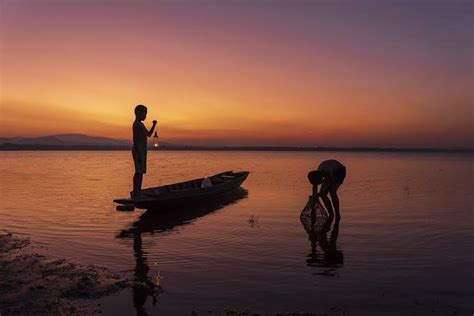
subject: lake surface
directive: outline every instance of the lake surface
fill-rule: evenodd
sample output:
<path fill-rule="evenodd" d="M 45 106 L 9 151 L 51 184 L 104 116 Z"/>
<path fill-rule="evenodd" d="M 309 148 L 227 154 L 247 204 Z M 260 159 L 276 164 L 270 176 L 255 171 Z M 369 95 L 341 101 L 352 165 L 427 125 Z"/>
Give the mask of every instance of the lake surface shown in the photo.
<path fill-rule="evenodd" d="M 136 288 L 105 299 L 101 303 L 105 313 L 134 313 L 190 315 L 193 310 L 206 314 L 208 310 L 249 309 L 254 312 L 273 313 L 301 312 L 355 314 L 390 314 L 471 315 L 474 311 L 474 252 L 473 211 L 474 193 L 473 154 L 262 152 L 150 152 L 148 170 L 144 180 L 144 187 L 161 185 L 212 174 L 227 170 L 247 170 L 251 173 L 240 191 L 217 207 L 190 211 L 189 217 L 165 218 L 155 213 L 142 216 L 145 211 L 117 212 L 111 199 L 129 196 L 134 163 L 129 152 L 78 152 L 0 152 L 1 192 L 0 229 L 30 237 L 39 252 L 87 264 L 96 264 L 124 274 L 132 272 L 139 281 L 156 283 L 158 274 L 162 291 L 156 295 L 156 304 L 145 288 Z M 307 233 L 300 220 L 300 214 L 306 203 L 311 190 L 305 175 L 321 161 L 330 158 L 339 159 L 347 167 L 347 177 L 340 190 L 342 220 L 339 226 L 315 237 Z M 176 212 L 188 214 L 184 209 Z"/>

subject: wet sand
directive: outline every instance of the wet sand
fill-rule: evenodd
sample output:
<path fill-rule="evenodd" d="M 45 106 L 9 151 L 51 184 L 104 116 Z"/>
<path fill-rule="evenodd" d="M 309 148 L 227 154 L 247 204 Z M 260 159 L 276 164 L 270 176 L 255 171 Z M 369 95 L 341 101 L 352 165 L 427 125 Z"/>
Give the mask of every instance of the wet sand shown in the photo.
<path fill-rule="evenodd" d="M 0 315 L 65 315 L 96 315 L 101 313 L 100 306 L 96 300 L 131 286 L 131 280 L 115 274 L 104 268 L 90 265 L 81 265 L 61 259 L 52 259 L 34 252 L 28 239 L 18 237 L 8 233 L 1 233 L 0 238 Z"/>

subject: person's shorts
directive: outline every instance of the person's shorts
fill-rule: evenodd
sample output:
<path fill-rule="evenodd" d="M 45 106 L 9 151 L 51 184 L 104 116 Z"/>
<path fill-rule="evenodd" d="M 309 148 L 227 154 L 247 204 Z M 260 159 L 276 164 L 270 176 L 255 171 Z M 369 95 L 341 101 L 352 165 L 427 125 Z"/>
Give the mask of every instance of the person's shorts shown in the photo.
<path fill-rule="evenodd" d="M 343 185 L 344 180 L 346 176 L 346 169 L 347 168 L 343 167 L 339 169 L 334 173 L 334 178 L 336 183 L 340 186 L 342 183 Z"/>
<path fill-rule="evenodd" d="M 132 155 L 134 162 L 135 169 L 135 173 L 144 174 L 146 173 L 147 157 L 147 150 L 146 146 L 138 146 L 134 145 L 132 148 Z"/>

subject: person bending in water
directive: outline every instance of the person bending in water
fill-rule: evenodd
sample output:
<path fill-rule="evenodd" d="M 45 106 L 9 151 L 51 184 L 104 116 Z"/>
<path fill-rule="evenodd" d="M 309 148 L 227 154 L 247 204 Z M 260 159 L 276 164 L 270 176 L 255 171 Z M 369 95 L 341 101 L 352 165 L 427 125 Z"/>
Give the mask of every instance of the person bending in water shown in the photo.
<path fill-rule="evenodd" d="M 151 137 L 155 129 L 157 122 L 156 120 L 153 121 L 153 125 L 149 131 L 142 122 L 146 119 L 147 114 L 147 110 L 146 106 L 142 105 L 137 105 L 135 108 L 135 120 L 132 127 L 133 131 L 133 141 L 132 154 L 134 162 L 135 168 L 135 173 L 133 179 L 133 186 L 132 199 L 137 201 L 140 197 L 141 189 L 143 178 L 143 174 L 147 173 L 146 172 L 147 154 L 147 137 Z"/>
<path fill-rule="evenodd" d="M 308 173 L 308 178 L 313 187 L 313 203 L 316 203 L 318 197 L 321 197 L 331 220 L 331 222 L 334 215 L 333 207 L 335 211 L 335 218 L 336 222 L 340 221 L 339 199 L 337 193 L 337 191 L 344 180 L 346 175 L 346 167 L 337 160 L 327 160 L 322 162 L 321 162 L 317 169 Z M 318 194 L 318 185 L 321 185 L 320 189 Z M 327 197 L 329 192 L 331 200 Z"/>

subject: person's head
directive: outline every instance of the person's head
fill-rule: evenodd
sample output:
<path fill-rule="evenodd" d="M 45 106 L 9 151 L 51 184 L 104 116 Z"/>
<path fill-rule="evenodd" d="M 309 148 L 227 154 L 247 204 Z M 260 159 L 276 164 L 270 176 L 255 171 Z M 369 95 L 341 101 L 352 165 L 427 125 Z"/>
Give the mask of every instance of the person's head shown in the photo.
<path fill-rule="evenodd" d="M 136 118 L 142 121 L 146 119 L 147 111 L 147 107 L 141 104 L 136 106 L 134 111 L 135 113 Z"/>
<path fill-rule="evenodd" d="M 321 184 L 323 180 L 323 176 L 321 172 L 317 170 L 315 170 L 310 172 L 309 172 L 307 176 L 309 181 L 312 185 L 317 185 Z"/>

